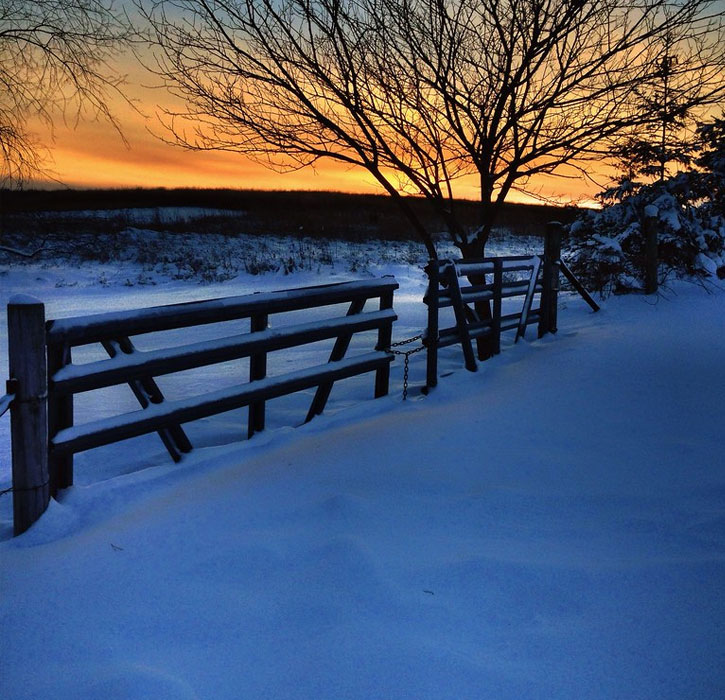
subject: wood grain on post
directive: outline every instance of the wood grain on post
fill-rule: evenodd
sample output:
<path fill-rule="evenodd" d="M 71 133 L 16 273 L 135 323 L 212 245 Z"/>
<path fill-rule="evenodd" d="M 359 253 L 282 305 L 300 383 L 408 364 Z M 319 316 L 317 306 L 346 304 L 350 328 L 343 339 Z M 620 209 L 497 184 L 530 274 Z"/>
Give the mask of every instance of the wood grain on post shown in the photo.
<path fill-rule="evenodd" d="M 19 535 L 28 529 L 47 508 L 50 497 L 48 465 L 47 382 L 45 327 L 45 311 L 43 303 L 29 295 L 17 295 L 11 298 L 7 308 L 8 318 L 9 364 L 10 377 L 17 382 L 16 396 L 11 409 L 11 422 L 14 534 Z"/>
<path fill-rule="evenodd" d="M 547 333 L 555 333 L 557 329 L 557 316 L 559 281 L 559 263 L 561 255 L 562 223 L 557 222 L 549 222 L 546 228 L 542 278 L 542 286 L 538 335 L 540 338 Z"/>
<path fill-rule="evenodd" d="M 389 364 L 377 369 L 375 380 L 374 397 L 379 398 L 388 394 L 389 390 L 390 366 Z M 381 325 L 378 331 L 377 347 L 380 349 L 389 348 L 392 341 L 392 323 Z M 379 305 L 381 311 L 393 308 L 393 291 L 381 295 Z"/>
<path fill-rule="evenodd" d="M 73 393 L 61 396 L 49 395 L 48 400 L 48 427 L 49 439 L 58 432 L 73 425 Z M 50 496 L 55 497 L 59 490 L 73 486 L 73 454 L 63 455 L 49 454 L 48 461 L 48 467 L 50 482 Z M 71 348 L 63 344 L 47 345 L 47 368 L 49 380 L 62 368 L 71 363 Z"/>
<path fill-rule="evenodd" d="M 500 354 L 501 319 L 502 311 L 503 275 L 503 262 L 501 258 L 495 258 L 494 262 L 493 299 L 492 322 L 493 354 Z"/>
<path fill-rule="evenodd" d="M 439 261 L 435 259 L 429 261 L 426 270 L 429 280 L 426 301 L 428 308 L 428 316 L 427 331 L 425 339 L 427 359 L 426 378 L 426 391 L 437 386 L 439 333 Z"/>
<path fill-rule="evenodd" d="M 249 405 L 248 422 L 248 438 L 250 438 L 257 432 L 263 431 L 265 427 L 265 400 L 253 402 Z M 267 377 L 267 351 L 263 351 L 250 356 L 250 383 Z M 250 320 L 250 332 L 254 333 L 267 330 L 268 324 L 268 315 L 265 313 L 259 313 L 252 316 Z"/>

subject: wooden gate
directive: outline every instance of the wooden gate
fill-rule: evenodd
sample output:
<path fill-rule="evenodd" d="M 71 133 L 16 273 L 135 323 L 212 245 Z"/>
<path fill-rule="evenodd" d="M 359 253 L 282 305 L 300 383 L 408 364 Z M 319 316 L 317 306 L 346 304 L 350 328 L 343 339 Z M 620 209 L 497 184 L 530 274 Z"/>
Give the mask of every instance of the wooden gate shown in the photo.
<path fill-rule="evenodd" d="M 525 336 L 527 327 L 536 323 L 539 337 L 557 331 L 557 311 L 561 272 L 595 312 L 600 308 L 561 259 L 561 225 L 553 221 L 547 228 L 543 255 L 521 255 L 459 260 L 431 260 L 426 268 L 429 280 L 428 287 L 424 300 L 428 307 L 428 325 L 423 339 L 427 349 L 426 388 L 437 386 L 438 366 L 438 349 L 455 344 L 461 345 L 466 368 L 470 371 L 477 371 L 477 361 L 472 344 L 477 343 L 479 360 L 500 353 L 502 332 L 515 331 L 514 342 Z M 449 307 L 453 310 L 454 324 L 441 329 L 440 311 Z M 503 300 L 520 298 L 520 306 L 503 314 Z M 476 306 L 486 309 L 488 313 L 482 315 L 476 311 Z"/>
<path fill-rule="evenodd" d="M 25 531 L 41 514 L 53 494 L 73 483 L 73 457 L 74 453 L 157 431 L 174 461 L 193 448 L 181 424 L 248 405 L 248 436 L 264 428 L 266 401 L 309 388 L 317 388 L 305 420 L 322 413 L 334 382 L 368 372 L 375 372 L 374 396 L 387 394 L 392 356 L 384 350 L 390 346 L 394 320 L 393 295 L 399 284 L 391 277 L 375 280 L 343 283 L 57 320 L 46 321 L 44 305 L 32 297 L 17 295 L 8 304 L 9 356 L 14 396 L 10 396 L 15 534 Z M 156 382 L 158 376 L 241 358 L 249 358 L 249 381 L 180 400 L 167 400 Z M 128 383 L 141 409 L 74 426 L 73 398 L 75 394 Z M 132 336 L 249 318 L 249 331 L 217 339 L 139 352 Z M 267 377 L 267 353 L 332 338 L 335 342 L 327 363 Z M 268 328 L 268 316 L 348 303 L 347 314 L 288 324 L 276 329 Z M 72 362 L 73 347 L 101 343 L 109 358 L 79 365 Z M 354 333 L 377 330 L 374 349 L 348 357 L 348 349 Z M 367 300 L 377 300 L 377 309 L 364 311 Z"/>

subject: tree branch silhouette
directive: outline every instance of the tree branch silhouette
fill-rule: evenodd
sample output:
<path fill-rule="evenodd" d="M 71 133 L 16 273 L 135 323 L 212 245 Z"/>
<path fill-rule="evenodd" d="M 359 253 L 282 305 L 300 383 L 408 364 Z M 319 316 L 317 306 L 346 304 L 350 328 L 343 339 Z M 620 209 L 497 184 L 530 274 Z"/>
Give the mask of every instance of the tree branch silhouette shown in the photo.
<path fill-rule="evenodd" d="M 658 122 L 662 118 L 640 98 L 660 83 L 663 37 L 678 56 L 678 102 L 689 110 L 705 109 L 725 96 L 723 11 L 709 0 L 465 0 L 137 0 L 151 30 L 156 74 L 185 107 L 162 114 L 171 141 L 191 149 L 216 149 L 243 153 L 279 170 L 306 167 L 324 157 L 366 169 L 405 210 L 405 191 L 425 197 L 443 220 L 464 257 L 481 256 L 505 199 L 513 189 L 525 191 L 533 176 L 587 170 L 611 141 Z M 479 226 L 467 231 L 456 212 L 455 180 L 472 175 L 479 179 Z M 432 235 L 408 206 L 408 218 L 432 256 L 436 255 Z"/>
<path fill-rule="evenodd" d="M 111 64 L 111 60 L 132 37 L 133 33 L 127 16 L 114 8 L 113 0 L 0 0 L 0 186 L 22 186 L 29 178 L 47 175 L 47 148 L 32 132 L 30 122 L 36 119 L 52 130 L 55 120 L 59 118 L 78 121 L 85 116 L 105 119 L 121 134 L 119 125 L 109 107 L 109 96 L 119 91 L 123 79 Z"/>

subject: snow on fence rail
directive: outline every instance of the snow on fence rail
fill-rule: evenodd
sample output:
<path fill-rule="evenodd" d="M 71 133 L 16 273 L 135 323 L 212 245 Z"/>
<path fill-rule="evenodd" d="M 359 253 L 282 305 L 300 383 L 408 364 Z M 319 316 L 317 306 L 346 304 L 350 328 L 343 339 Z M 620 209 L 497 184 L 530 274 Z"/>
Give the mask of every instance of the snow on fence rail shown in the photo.
<path fill-rule="evenodd" d="M 600 308 L 561 259 L 562 225 L 552 221 L 546 228 L 544 255 L 522 255 L 459 260 L 431 260 L 426 268 L 429 280 L 424 300 L 428 307 L 428 323 L 424 341 L 427 348 L 427 389 L 437 386 L 438 348 L 456 344 L 461 344 L 466 368 L 470 371 L 477 371 L 477 364 L 472 341 L 477 341 L 478 360 L 483 360 L 500 352 L 500 333 L 516 329 L 515 341 L 524 336 L 528 325 L 538 324 L 538 337 L 557 331 L 557 311 L 560 271 L 595 312 Z M 502 300 L 522 297 L 522 305 L 515 312 L 502 313 Z M 444 308 L 452 308 L 455 323 L 451 326 L 440 329 L 440 313 Z M 534 298 L 538 296 L 538 306 L 534 306 Z"/>
<path fill-rule="evenodd" d="M 52 495 L 73 483 L 73 453 L 148 433 L 157 431 L 175 461 L 193 447 L 180 424 L 248 405 L 248 436 L 265 428 L 265 401 L 316 386 L 306 421 L 323 411 L 335 380 L 375 371 L 375 398 L 388 394 L 391 355 L 382 350 L 390 346 L 393 324 L 397 317 L 393 309 L 393 294 L 398 285 L 392 276 L 376 280 L 342 283 L 49 321 L 45 320 L 45 306 L 35 298 L 20 294 L 9 301 L 8 314 L 10 375 L 16 392 L 11 408 L 14 525 L 15 535 L 24 531 L 43 513 Z M 176 401 L 166 400 L 153 377 L 241 358 L 249 358 L 249 382 Z M 250 331 L 217 339 L 156 350 L 138 351 L 130 336 L 248 318 Z M 142 409 L 74 426 L 73 394 L 128 383 Z M 334 345 L 327 363 L 268 378 L 267 353 L 332 338 Z M 269 315 L 340 304 L 350 303 L 346 315 L 272 329 L 268 328 Z M 110 358 L 74 366 L 72 359 L 72 347 L 100 342 Z M 377 344 L 372 351 L 345 358 L 354 333 L 377 330 Z M 367 300 L 379 299 L 378 310 L 363 311 Z"/>

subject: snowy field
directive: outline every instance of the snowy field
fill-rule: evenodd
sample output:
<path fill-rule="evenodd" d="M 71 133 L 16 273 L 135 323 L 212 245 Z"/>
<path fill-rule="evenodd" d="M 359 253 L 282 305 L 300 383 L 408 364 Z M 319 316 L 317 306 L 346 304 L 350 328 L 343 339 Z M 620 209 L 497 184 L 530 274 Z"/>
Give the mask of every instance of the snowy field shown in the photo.
<path fill-rule="evenodd" d="M 175 466 L 155 434 L 76 456 L 76 481 L 28 533 L 11 540 L 10 496 L 0 498 L 0 698 L 350 698 L 479 699 L 560 698 L 713 699 L 725 697 L 725 422 L 722 405 L 725 382 L 725 289 L 677 283 L 655 299 L 638 296 L 611 298 L 596 315 L 576 296 L 561 297 L 558 335 L 511 344 L 474 374 L 465 371 L 457 348 L 444 351 L 439 388 L 423 397 L 424 352 L 412 357 L 410 399 L 402 403 L 402 360 L 394 363 L 391 396 L 373 401 L 371 374 L 336 385 L 325 415 L 300 428 L 309 397 L 302 394 L 269 403 L 269 429 L 246 442 L 244 412 L 235 412 L 187 426 L 196 449 Z M 321 271 L 238 276 L 228 282 L 203 286 L 159 278 L 154 286 L 125 286 L 133 270 L 109 266 L 100 285 L 97 265 L 61 269 L 29 265 L 5 270 L 0 278 L 0 302 L 21 290 L 45 300 L 50 318 L 391 274 L 397 278 L 395 339 L 411 337 L 424 326 L 423 275 L 418 266 L 383 263 L 354 271 L 333 265 Z M 79 422 L 134 405 L 127 387 L 105 398 L 78 402 Z M 211 373 L 162 386 L 170 398 L 211 381 L 229 381 L 237 370 L 222 365 Z M 9 486 L 8 416 L 0 419 L 0 489 Z M 326 359 L 327 347 L 302 349 L 278 362 L 295 366 Z M 6 366 L 6 332 L 3 324 L 0 361 Z"/>

